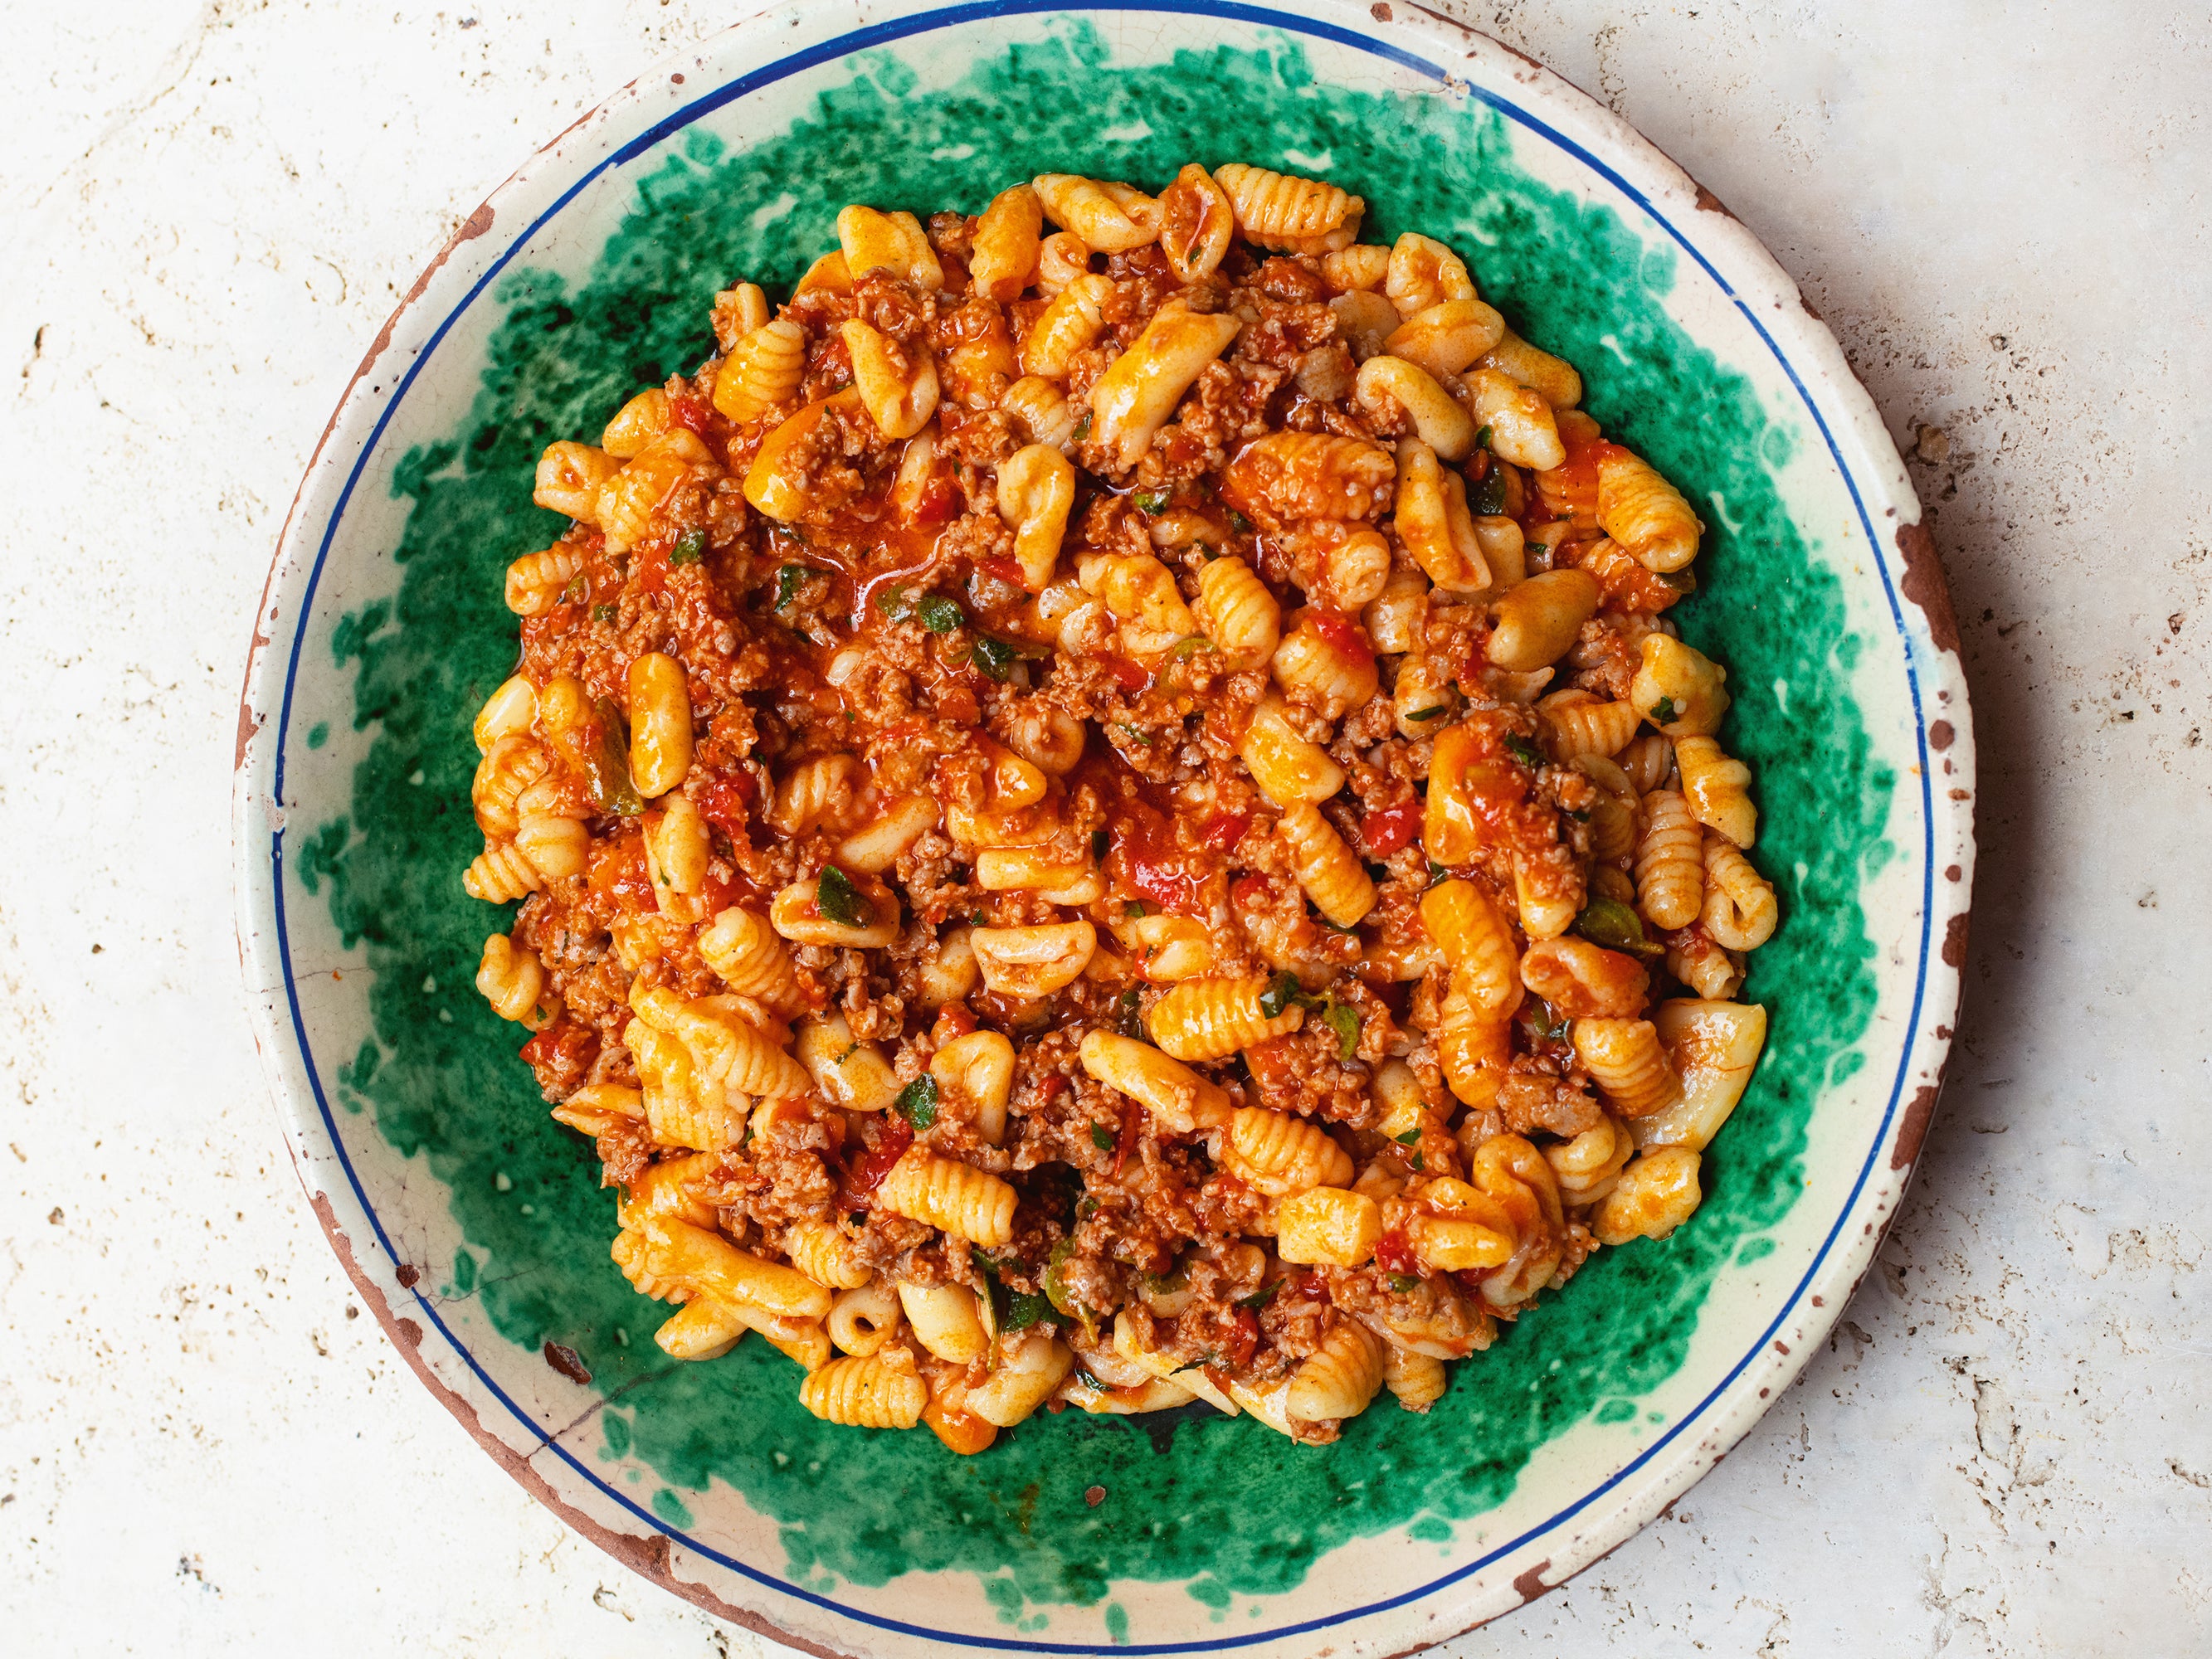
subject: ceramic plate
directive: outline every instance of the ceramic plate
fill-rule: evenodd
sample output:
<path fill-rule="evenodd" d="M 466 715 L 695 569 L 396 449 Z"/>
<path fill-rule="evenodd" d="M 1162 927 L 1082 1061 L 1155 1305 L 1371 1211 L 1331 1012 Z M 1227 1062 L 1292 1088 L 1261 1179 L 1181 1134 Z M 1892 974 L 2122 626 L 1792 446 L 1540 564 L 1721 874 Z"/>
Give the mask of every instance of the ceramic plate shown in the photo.
<path fill-rule="evenodd" d="M 702 1607 L 819 1652 L 1390 1652 L 1438 1639 L 1538 1595 L 1627 1537 L 1718 1459 L 1802 1365 L 1866 1268 L 1925 1131 L 1958 995 L 1971 861 L 1971 738 L 1948 606 L 1901 464 L 1869 401 L 1784 274 L 1723 207 L 1619 120 L 1527 59 L 1431 15 L 1394 4 L 918 5 L 862 1 L 765 13 L 634 85 L 534 158 L 461 228 L 375 341 L 304 479 L 258 621 L 237 756 L 240 930 L 266 1057 L 304 1185 L 346 1268 L 429 1388 L 519 1480 L 594 1540 Z M 1763 813 L 1758 855 L 1785 918 L 1746 994 L 1771 1010 L 1771 1041 L 1747 1097 L 1706 1157 L 1707 1202 L 1668 1240 L 1608 1251 L 1475 1359 L 1425 1418 L 1381 1405 L 1327 1449 L 1299 1449 L 1249 1419 L 1042 1417 L 965 1461 L 931 1437 L 830 1428 L 800 1410 L 788 1362 L 755 1342 L 711 1364 L 670 1365 L 652 1343 L 656 1316 L 607 1259 L 612 1215 L 589 1146 L 554 1123 L 471 977 L 495 911 L 465 898 L 472 714 L 514 658 L 501 571 L 562 527 L 528 503 L 534 458 L 548 441 L 594 432 L 628 393 L 707 356 L 712 293 L 743 277 L 781 294 L 828 247 L 841 204 L 977 210 L 1005 183 L 1047 169 L 1162 184 L 1188 158 L 1323 174 L 1366 197 L 1370 240 L 1414 228 L 1451 242 L 1519 331 L 1583 368 L 1592 412 L 1682 487 L 1711 528 L 1682 629 L 1731 671 L 1727 746 L 1753 763 Z"/>

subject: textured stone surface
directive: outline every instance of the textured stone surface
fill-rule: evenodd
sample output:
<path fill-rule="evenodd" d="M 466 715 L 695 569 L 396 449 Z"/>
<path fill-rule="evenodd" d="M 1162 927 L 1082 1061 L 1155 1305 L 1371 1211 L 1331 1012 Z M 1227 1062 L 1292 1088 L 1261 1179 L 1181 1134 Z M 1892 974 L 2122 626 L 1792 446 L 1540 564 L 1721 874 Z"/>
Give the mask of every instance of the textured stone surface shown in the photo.
<path fill-rule="evenodd" d="M 15 96 L 0 110 L 0 496 L 11 508 L 0 607 L 0 1620 L 25 1652 L 757 1653 L 574 1539 L 481 1456 L 357 1312 L 288 1169 L 239 1003 L 230 918 L 228 779 L 246 625 L 297 475 L 354 362 L 422 261 L 520 157 L 665 52 L 726 17 L 691 3 L 379 8 L 19 2 L 7 8 Z M 1752 224 L 1840 334 L 1910 456 L 1954 583 L 1981 741 L 1983 863 L 1960 1051 L 1908 1209 L 1830 1348 L 1736 1452 L 1661 1522 L 1572 1583 L 1447 1651 L 2011 1655 L 2212 1651 L 2212 1398 L 2204 1304 L 2208 951 L 2212 884 L 2191 843 L 2212 787 L 2212 511 L 2199 388 L 2212 378 L 2212 233 L 2203 194 L 2212 33 L 2200 15 L 1892 5 L 1627 7 L 1557 3 L 1460 12 L 1607 99 Z"/>

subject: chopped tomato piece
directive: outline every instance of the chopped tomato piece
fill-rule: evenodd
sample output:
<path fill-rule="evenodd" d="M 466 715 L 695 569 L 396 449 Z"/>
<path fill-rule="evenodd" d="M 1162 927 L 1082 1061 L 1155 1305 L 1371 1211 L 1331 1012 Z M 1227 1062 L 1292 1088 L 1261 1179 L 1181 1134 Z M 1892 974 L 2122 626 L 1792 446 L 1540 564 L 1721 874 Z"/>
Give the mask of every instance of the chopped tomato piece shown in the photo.
<path fill-rule="evenodd" d="M 1419 798 L 1410 793 L 1402 799 L 1368 815 L 1362 823 L 1362 840 L 1367 852 L 1378 858 L 1386 858 L 1410 845 L 1420 827 L 1423 809 Z"/>

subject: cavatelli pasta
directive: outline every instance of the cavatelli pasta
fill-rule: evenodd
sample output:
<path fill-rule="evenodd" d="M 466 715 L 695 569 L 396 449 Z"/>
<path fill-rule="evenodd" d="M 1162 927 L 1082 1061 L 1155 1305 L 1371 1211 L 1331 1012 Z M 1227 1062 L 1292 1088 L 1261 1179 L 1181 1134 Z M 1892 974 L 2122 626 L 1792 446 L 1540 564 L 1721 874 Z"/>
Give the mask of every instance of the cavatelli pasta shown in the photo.
<path fill-rule="evenodd" d="M 979 215 L 848 204 L 787 303 L 734 281 L 712 301 L 716 357 L 614 398 L 540 453 L 530 500 L 573 522 L 506 568 L 520 658 L 495 689 L 471 687 L 470 807 L 484 838 L 463 890 L 520 911 L 482 929 L 475 984 L 535 1073 L 556 1124 L 595 1145 L 625 1279 L 664 1306 L 646 1326 L 668 1359 L 712 1364 L 752 1333 L 802 1368 L 801 1404 L 830 1423 L 931 1431 L 927 1453 L 971 1456 L 1042 1413 L 1131 1414 L 1202 1402 L 1317 1445 L 1386 1390 L 1415 1413 L 1443 1398 L 1447 1369 L 1605 1249 L 1666 1237 L 1700 1201 L 1700 1158 L 1756 1075 L 1768 1015 L 1741 995 L 1746 959 L 1784 920 L 1754 859 L 1750 771 L 1720 748 L 1729 678 L 1669 608 L 1692 589 L 1701 473 L 1663 479 L 1632 447 L 1666 412 L 1626 402 L 1507 326 L 1457 248 L 1418 231 L 1364 245 L 1358 182 L 1196 162 L 1135 183 L 1061 173 L 1003 181 Z M 1585 392 L 1635 424 L 1611 433 L 1582 409 Z"/>

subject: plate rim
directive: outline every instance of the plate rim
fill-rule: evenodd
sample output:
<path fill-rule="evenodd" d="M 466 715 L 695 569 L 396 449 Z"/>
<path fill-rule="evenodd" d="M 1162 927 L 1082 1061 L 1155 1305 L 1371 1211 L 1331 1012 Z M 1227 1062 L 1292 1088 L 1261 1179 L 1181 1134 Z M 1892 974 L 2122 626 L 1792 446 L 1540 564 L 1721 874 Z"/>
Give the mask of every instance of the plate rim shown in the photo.
<path fill-rule="evenodd" d="M 248 647 L 234 773 L 236 926 L 254 1033 L 295 1172 L 343 1270 L 410 1366 L 465 1429 L 532 1495 L 623 1563 L 713 1614 L 807 1652 L 842 1654 L 676 1572 L 676 1543 L 644 1510 L 645 1536 L 617 1530 L 570 1503 L 526 1455 L 483 1423 L 483 1403 L 440 1378 L 422 1353 L 423 1326 L 391 1304 L 396 1293 L 422 1298 L 389 1267 L 377 1273 L 357 1259 L 349 1224 L 375 1223 L 364 1201 L 320 1172 L 330 1133 L 292 1019 L 279 1018 L 286 969 L 266 922 L 276 911 L 283 813 L 267 797 L 282 737 L 270 718 L 283 704 L 307 615 L 285 608 L 311 585 L 321 561 L 301 514 L 375 442 L 378 416 L 412 377 L 395 365 L 392 388 L 363 383 L 453 283 L 489 262 L 479 285 L 593 175 L 594 168 L 505 243 L 474 248 L 540 180 L 563 176 L 616 121 L 659 97 L 678 107 L 609 152 L 609 164 L 648 147 L 712 105 L 672 91 L 711 59 L 799 69 L 769 38 L 781 19 L 869 18 L 800 53 L 810 63 L 990 15 L 1152 12 L 1220 18 L 1331 40 L 1431 74 L 1431 60 L 1395 38 L 1504 71 L 1528 110 L 1474 94 L 1561 143 L 1640 205 L 1739 307 L 1798 389 L 1858 510 L 1898 632 L 1912 702 L 1925 833 L 1917 1008 L 1903 1042 L 1897 1085 L 1859 1180 L 1802 1282 L 1786 1298 L 1762 1347 L 1746 1356 L 1669 1434 L 1545 1523 L 1389 1601 L 1227 1639 L 1130 1645 L 1129 1652 L 1233 1650 L 1331 1627 L 1356 1637 L 1385 1620 L 1449 1625 L 1419 1632 L 1419 1646 L 1472 1629 L 1565 1583 L 1648 1525 L 1723 1458 L 1803 1369 L 1856 1291 L 1898 1212 L 1936 1104 L 1960 997 L 1974 857 L 1974 751 L 1970 707 L 1943 573 L 1893 440 L 1833 336 L 1770 252 L 1719 200 L 1625 120 L 1530 56 L 1411 0 L 1275 0 L 870 1 L 795 0 L 744 18 L 664 58 L 544 144 L 469 216 L 402 297 L 347 385 L 313 453 L 280 533 Z M 989 1651 L 1091 1651 L 1087 1646 L 931 1632 L 840 1605 L 685 1542 L 684 1548 L 836 1621 Z M 1457 1620 L 1497 1590 L 1466 1581 L 1553 1546 L 1510 1581 L 1520 1599 Z M 1864 454 L 1863 471 L 1848 464 L 1815 399 L 1815 386 Z M 1668 205 L 1698 213 L 1695 243 L 1661 210 Z M 1583 1531 L 1577 1519 L 1626 1485 L 1631 1491 Z M 443 1339 L 482 1382 L 468 1348 L 434 1319 Z M 1877 507 L 1893 527 L 1894 556 L 1875 532 Z M 1534 118 L 1540 113 L 1587 132 L 1577 138 Z M 443 328 L 405 345 L 419 359 Z M 1936 790 L 1934 748 L 1949 787 Z M 494 1386 L 491 1399 L 527 1419 Z M 1957 876 L 1936 881 L 1947 855 Z"/>

